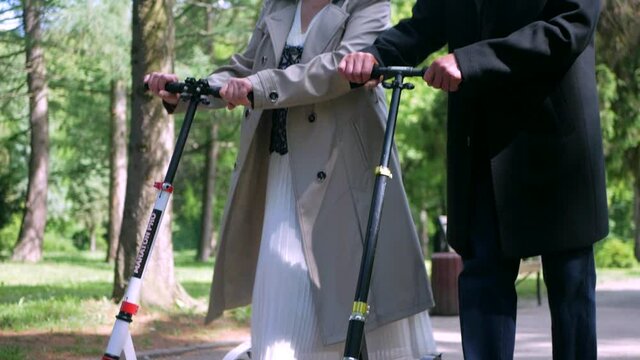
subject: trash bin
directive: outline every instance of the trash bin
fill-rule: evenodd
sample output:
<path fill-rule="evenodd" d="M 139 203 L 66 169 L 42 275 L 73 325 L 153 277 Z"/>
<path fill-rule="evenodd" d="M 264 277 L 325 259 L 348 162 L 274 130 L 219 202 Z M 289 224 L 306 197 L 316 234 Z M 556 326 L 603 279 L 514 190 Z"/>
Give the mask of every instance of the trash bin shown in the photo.
<path fill-rule="evenodd" d="M 431 281 L 433 296 L 434 296 L 435 306 L 430 312 L 434 315 L 459 315 L 458 300 L 458 276 L 462 270 L 462 260 L 460 256 L 453 252 L 439 252 L 432 255 Z"/>

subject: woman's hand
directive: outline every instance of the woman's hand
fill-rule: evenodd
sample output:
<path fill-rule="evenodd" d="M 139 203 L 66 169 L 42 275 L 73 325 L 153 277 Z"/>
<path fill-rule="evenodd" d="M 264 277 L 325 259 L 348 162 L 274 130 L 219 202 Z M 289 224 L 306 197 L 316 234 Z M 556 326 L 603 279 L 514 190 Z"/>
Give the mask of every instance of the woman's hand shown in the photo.
<path fill-rule="evenodd" d="M 378 85 L 380 81 L 379 79 L 371 79 L 371 75 L 374 65 L 378 65 L 375 58 L 372 54 L 363 52 L 354 52 L 356 53 L 347 54 L 341 61 L 338 68 L 339 71 L 349 82 L 359 84 L 365 84 L 365 88 L 372 88 Z"/>
<path fill-rule="evenodd" d="M 173 82 L 179 82 L 179 78 L 174 74 L 169 74 L 153 72 L 144 76 L 144 81 L 148 86 L 149 90 L 156 95 L 162 98 L 162 100 L 170 104 L 175 105 L 179 102 L 179 94 L 174 94 L 166 91 L 164 86 L 168 83 Z"/>
<path fill-rule="evenodd" d="M 253 90 L 252 84 L 248 79 L 244 78 L 232 78 L 221 88 L 220 92 L 221 98 L 227 103 L 227 107 L 229 110 L 233 109 L 239 105 L 243 105 L 247 107 L 251 107 L 251 103 L 248 97 Z"/>

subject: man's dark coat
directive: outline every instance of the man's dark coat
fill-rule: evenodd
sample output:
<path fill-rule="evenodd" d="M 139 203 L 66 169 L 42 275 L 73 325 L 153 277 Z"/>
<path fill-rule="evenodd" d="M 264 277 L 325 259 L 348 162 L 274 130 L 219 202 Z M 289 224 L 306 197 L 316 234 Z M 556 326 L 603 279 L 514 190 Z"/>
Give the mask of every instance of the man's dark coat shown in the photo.
<path fill-rule="evenodd" d="M 494 190 L 501 246 L 505 255 L 521 257 L 587 246 L 603 238 L 608 232 L 607 200 L 595 73 L 594 37 L 600 6 L 599 0 L 418 0 L 413 10 L 413 16 L 382 34 L 368 50 L 384 65 L 418 65 L 431 53 L 448 44 L 449 50 L 454 53 L 463 77 L 460 91 L 450 93 L 448 109 L 448 238 L 451 245 L 462 254 L 467 253 L 470 210 L 474 180 L 483 163 L 490 167 Z"/>

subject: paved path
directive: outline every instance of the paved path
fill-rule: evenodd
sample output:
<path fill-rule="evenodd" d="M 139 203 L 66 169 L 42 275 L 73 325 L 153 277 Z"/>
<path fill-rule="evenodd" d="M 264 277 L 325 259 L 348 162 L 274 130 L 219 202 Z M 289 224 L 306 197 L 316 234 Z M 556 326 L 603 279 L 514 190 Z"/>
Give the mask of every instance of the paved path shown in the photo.
<path fill-rule="evenodd" d="M 640 279 L 610 282 L 597 287 L 597 297 L 598 359 L 617 360 L 629 359 L 640 360 Z M 515 359 L 538 360 L 548 360 L 552 358 L 550 327 L 551 323 L 547 302 L 543 300 L 542 306 L 538 306 L 536 302 L 527 302 L 519 305 L 517 324 Z M 437 343 L 440 351 L 446 355 L 446 360 L 462 360 L 461 342 L 459 330 L 458 317 L 433 317 L 433 324 Z"/>
<path fill-rule="evenodd" d="M 603 283 L 597 287 L 597 316 L 599 360 L 640 360 L 640 278 Z M 552 358 L 551 354 L 550 317 L 545 300 L 540 307 L 533 301 L 527 301 L 519 304 L 516 341 L 515 360 L 548 360 Z M 448 317 L 432 316 L 435 337 L 440 351 L 444 353 L 443 360 L 462 360 L 461 342 L 458 317 Z M 195 360 L 221 360 L 228 348 L 222 349 L 210 349 L 193 351 L 170 356 L 156 357 L 148 357 L 148 359 Z"/>

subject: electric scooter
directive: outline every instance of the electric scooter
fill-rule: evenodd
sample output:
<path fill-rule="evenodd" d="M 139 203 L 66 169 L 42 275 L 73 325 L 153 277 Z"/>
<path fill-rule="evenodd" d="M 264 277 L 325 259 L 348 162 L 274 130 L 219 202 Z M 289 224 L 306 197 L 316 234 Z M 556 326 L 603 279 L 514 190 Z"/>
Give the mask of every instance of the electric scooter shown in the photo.
<path fill-rule="evenodd" d="M 210 87 L 206 79 L 196 80 L 192 78 L 187 78 L 184 83 L 168 83 L 164 89 L 172 93 L 178 93 L 183 101 L 190 101 L 170 162 L 164 181 L 155 183 L 154 186 L 158 191 L 157 197 L 149 219 L 141 245 L 136 258 L 136 264 L 130 279 L 105 352 L 101 360 L 118 360 L 123 353 L 126 360 L 137 360 L 129 327 L 133 317 L 139 309 L 139 300 L 143 277 L 147 262 L 151 255 L 157 235 L 157 231 L 161 224 L 164 213 L 173 190 L 173 182 L 184 147 L 186 143 L 193 119 L 199 104 L 209 104 L 209 96 L 220 98 L 219 89 Z"/>
<path fill-rule="evenodd" d="M 388 166 L 392 150 L 396 123 L 400 101 L 401 91 L 414 89 L 414 85 L 410 83 L 404 83 L 405 78 L 412 77 L 423 77 L 427 68 L 420 69 L 409 67 L 374 67 L 371 78 L 376 79 L 383 78 L 382 84 L 384 88 L 392 90 L 392 94 L 385 133 L 382 152 L 379 165 L 375 170 L 376 177 L 369 216 L 356 292 L 348 327 L 343 360 L 368 360 L 367 348 L 364 336 L 364 327 L 369 310 L 368 297 L 380 225 L 382 208 L 387 180 L 392 179 L 392 173 Z M 434 360 L 441 359 L 441 354 L 425 356 L 420 360 Z"/>

